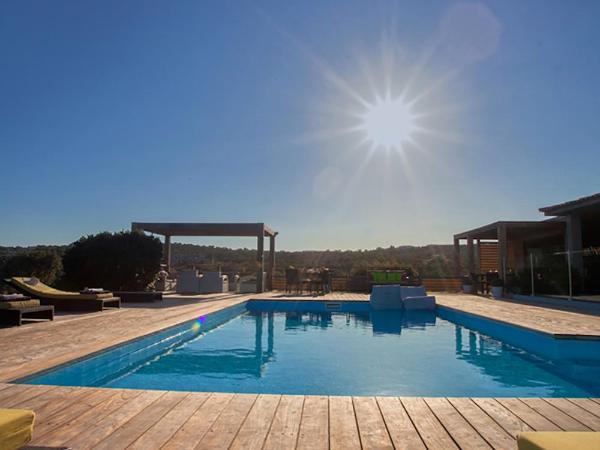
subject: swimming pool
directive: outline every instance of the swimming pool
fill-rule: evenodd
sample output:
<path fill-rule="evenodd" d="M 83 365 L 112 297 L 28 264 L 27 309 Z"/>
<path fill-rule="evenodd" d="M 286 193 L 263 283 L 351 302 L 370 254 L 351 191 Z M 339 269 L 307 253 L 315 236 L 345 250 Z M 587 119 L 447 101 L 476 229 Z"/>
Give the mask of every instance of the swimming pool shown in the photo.
<path fill-rule="evenodd" d="M 32 384 L 199 391 L 334 395 L 500 396 L 580 397 L 600 395 L 600 341 L 560 339 L 441 307 L 435 312 L 372 311 L 366 302 L 330 302 L 250 301 L 143 338 L 21 381 Z"/>

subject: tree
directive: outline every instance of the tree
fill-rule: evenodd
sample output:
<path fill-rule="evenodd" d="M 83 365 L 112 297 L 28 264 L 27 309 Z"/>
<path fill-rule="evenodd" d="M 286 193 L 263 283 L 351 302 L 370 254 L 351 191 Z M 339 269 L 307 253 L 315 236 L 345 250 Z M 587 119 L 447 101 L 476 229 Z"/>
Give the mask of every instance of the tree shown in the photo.
<path fill-rule="evenodd" d="M 55 251 L 49 250 L 47 251 L 36 251 L 28 253 L 20 254 L 11 257 L 7 259 L 2 268 L 2 277 L 6 278 L 15 276 L 32 277 L 36 277 L 46 284 L 53 284 L 59 276 L 62 270 L 62 265 L 60 255 Z"/>
<path fill-rule="evenodd" d="M 453 265 L 448 258 L 442 255 L 436 255 L 424 261 L 423 261 L 422 265 L 417 266 L 422 277 L 427 278 L 452 278 L 454 275 L 454 269 Z"/>
<path fill-rule="evenodd" d="M 112 290 L 144 290 L 154 279 L 159 270 L 162 256 L 162 245 L 159 239 L 136 232 L 121 232 L 112 234 L 105 232 L 100 234 L 83 237 L 69 246 L 64 255 L 63 259 L 64 275 L 61 281 L 64 286 L 73 289 L 80 289 L 84 287 L 100 287 Z"/>

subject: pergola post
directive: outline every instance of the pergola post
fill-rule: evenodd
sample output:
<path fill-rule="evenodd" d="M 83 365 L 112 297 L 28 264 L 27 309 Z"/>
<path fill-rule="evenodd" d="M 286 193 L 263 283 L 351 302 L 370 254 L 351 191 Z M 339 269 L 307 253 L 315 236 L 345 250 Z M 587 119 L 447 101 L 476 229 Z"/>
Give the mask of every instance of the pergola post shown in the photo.
<path fill-rule="evenodd" d="M 460 239 L 455 237 L 454 238 L 454 255 L 455 271 L 455 275 L 458 279 L 458 277 L 462 277 L 462 271 L 460 253 Z"/>
<path fill-rule="evenodd" d="M 166 266 L 166 271 L 170 273 L 171 263 L 171 236 L 169 235 L 165 235 L 164 239 L 163 256 L 164 263 Z"/>
<path fill-rule="evenodd" d="M 470 235 L 468 236 L 467 237 L 467 254 L 468 268 L 469 274 L 471 274 L 475 272 L 474 265 L 474 252 L 473 239 Z"/>
<path fill-rule="evenodd" d="M 275 243 L 276 233 L 270 237 L 269 246 L 269 256 L 268 271 L 268 275 L 267 288 L 269 291 L 273 289 L 273 279 L 275 267 Z"/>
<path fill-rule="evenodd" d="M 256 290 L 258 294 L 264 292 L 263 280 L 264 266 L 264 224 L 259 224 L 258 228 L 257 237 L 257 271 Z"/>
<path fill-rule="evenodd" d="M 507 247 L 507 234 L 506 225 L 500 223 L 497 227 L 498 253 L 498 270 L 503 280 L 507 279 L 506 278 L 506 269 Z"/>

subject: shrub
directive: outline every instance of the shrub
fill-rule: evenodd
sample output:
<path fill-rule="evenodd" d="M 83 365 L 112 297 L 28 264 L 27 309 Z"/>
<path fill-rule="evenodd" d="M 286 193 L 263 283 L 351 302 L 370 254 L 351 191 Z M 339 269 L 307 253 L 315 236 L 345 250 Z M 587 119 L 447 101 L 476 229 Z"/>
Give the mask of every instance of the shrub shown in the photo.
<path fill-rule="evenodd" d="M 55 251 L 49 250 L 47 251 L 36 251 L 29 253 L 21 254 L 13 256 L 7 259 L 2 269 L 2 277 L 5 278 L 16 276 L 28 277 L 32 276 L 36 277 L 46 284 L 53 284 L 57 279 L 61 273 L 62 269 L 62 265 L 60 255 Z"/>
<path fill-rule="evenodd" d="M 112 290 L 144 290 L 154 279 L 159 270 L 162 256 L 162 246 L 159 239 L 136 232 L 121 232 L 112 234 L 106 232 L 95 235 L 91 235 L 82 238 L 70 245 L 63 257 L 64 276 L 60 283 L 66 287 L 72 289 L 80 289 L 84 287 L 100 287 Z"/>

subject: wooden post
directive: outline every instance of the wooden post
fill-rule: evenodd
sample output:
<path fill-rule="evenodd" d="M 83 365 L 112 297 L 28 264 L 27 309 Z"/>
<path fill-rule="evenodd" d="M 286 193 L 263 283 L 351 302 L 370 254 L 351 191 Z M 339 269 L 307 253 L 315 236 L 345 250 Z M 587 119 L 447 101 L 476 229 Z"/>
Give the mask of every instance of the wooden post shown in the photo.
<path fill-rule="evenodd" d="M 456 238 L 454 238 L 454 252 L 455 272 L 455 276 L 458 278 L 463 276 L 462 271 L 460 253 L 460 239 Z"/>
<path fill-rule="evenodd" d="M 467 256 L 469 275 L 475 272 L 474 267 L 474 252 L 473 239 L 471 236 L 467 236 Z"/>
<path fill-rule="evenodd" d="M 506 269 L 507 247 L 507 232 L 505 224 L 500 224 L 497 228 L 498 250 L 498 270 L 501 277 L 505 282 L 506 276 Z"/>
<path fill-rule="evenodd" d="M 268 273 L 267 286 L 268 290 L 273 290 L 273 281 L 275 266 L 275 239 L 276 235 L 270 236 L 269 258 L 268 269 Z"/>
<path fill-rule="evenodd" d="M 171 236 L 169 235 L 165 235 L 164 241 L 163 256 L 164 263 L 166 266 L 166 271 L 170 273 L 171 263 Z"/>
<path fill-rule="evenodd" d="M 263 280 L 264 264 L 264 224 L 259 224 L 257 235 L 257 271 L 256 288 L 258 294 L 264 292 Z"/>
<path fill-rule="evenodd" d="M 481 267 L 481 244 L 480 239 L 476 239 L 475 242 L 475 255 L 476 253 L 475 260 L 475 266 L 478 274 L 482 272 Z"/>

